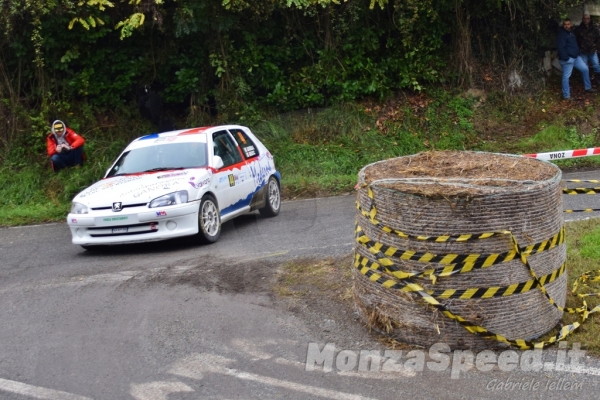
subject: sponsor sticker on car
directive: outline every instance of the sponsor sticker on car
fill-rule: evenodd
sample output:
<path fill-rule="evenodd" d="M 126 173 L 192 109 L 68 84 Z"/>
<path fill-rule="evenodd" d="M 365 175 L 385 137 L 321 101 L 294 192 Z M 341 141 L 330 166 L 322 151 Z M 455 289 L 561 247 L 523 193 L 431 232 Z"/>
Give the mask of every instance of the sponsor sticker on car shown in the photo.
<path fill-rule="evenodd" d="M 95 222 L 96 226 L 119 225 L 136 223 L 140 222 L 137 215 L 119 215 L 115 216 L 97 217 L 95 218 Z"/>

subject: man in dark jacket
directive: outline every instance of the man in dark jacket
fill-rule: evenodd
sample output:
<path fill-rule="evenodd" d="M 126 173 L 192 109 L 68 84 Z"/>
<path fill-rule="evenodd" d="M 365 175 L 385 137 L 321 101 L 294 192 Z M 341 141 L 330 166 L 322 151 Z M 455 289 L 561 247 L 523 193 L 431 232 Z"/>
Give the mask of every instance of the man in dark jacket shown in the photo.
<path fill-rule="evenodd" d="M 596 79 L 597 82 L 600 82 L 600 66 L 597 51 L 597 43 L 600 38 L 600 33 L 596 26 L 591 23 L 591 18 L 589 12 L 584 12 L 582 22 L 574 31 L 580 51 L 580 56 L 586 65 L 588 65 L 588 60 L 591 62 Z"/>
<path fill-rule="evenodd" d="M 557 47 L 560 63 L 562 67 L 562 86 L 563 98 L 567 100 L 571 100 L 570 93 L 569 79 L 572 73 L 573 67 L 577 69 L 582 73 L 585 92 L 592 93 L 596 91 L 590 87 L 591 85 L 588 67 L 579 55 L 579 48 L 574 34 L 571 29 L 571 20 L 568 18 L 563 21 L 563 25 L 558 34 L 557 41 Z"/>
<path fill-rule="evenodd" d="M 63 168 L 82 164 L 84 155 L 83 152 L 83 146 L 85 142 L 84 138 L 80 136 L 73 130 L 67 127 L 63 121 L 57 120 L 52 123 L 51 132 L 47 137 L 47 152 L 50 159 L 52 168 L 56 172 Z"/>

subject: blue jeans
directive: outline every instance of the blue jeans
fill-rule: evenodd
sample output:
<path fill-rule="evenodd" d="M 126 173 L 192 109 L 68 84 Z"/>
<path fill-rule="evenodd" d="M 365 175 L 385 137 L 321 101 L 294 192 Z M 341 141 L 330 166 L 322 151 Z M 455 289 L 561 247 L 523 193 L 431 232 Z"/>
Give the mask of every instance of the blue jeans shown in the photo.
<path fill-rule="evenodd" d="M 570 98 L 570 92 L 569 79 L 572 73 L 573 67 L 574 67 L 582 73 L 583 81 L 585 90 L 591 89 L 591 84 L 589 72 L 589 69 L 587 65 L 579 55 L 577 58 L 571 58 L 567 61 L 559 60 L 562 67 L 562 85 L 563 97 L 566 99 Z"/>
<path fill-rule="evenodd" d="M 599 74 L 600 74 L 600 65 L 598 56 L 597 52 L 593 52 L 595 53 L 589 54 L 580 53 L 580 56 L 586 65 L 588 65 L 588 60 L 591 62 L 594 73 Z"/>
<path fill-rule="evenodd" d="M 51 157 L 51 161 L 55 172 L 66 167 L 71 167 L 77 165 L 81 165 L 83 161 L 83 146 L 77 148 L 69 151 L 55 154 Z"/>

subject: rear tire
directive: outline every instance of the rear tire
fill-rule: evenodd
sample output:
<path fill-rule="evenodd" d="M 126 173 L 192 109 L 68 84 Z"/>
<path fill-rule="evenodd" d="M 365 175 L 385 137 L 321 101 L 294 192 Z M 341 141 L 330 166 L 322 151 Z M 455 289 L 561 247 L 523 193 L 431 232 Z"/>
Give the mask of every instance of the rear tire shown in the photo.
<path fill-rule="evenodd" d="M 268 181 L 267 185 L 266 202 L 264 207 L 258 210 L 261 214 L 266 217 L 274 217 L 278 215 L 280 211 L 281 207 L 281 199 L 280 186 L 278 180 L 273 176 L 271 176 Z"/>
<path fill-rule="evenodd" d="M 198 227 L 199 231 L 198 235 L 201 242 L 209 244 L 214 243 L 219 239 L 221 232 L 221 226 L 220 213 L 215 198 L 211 195 L 205 195 L 200 204 L 198 218 Z"/>

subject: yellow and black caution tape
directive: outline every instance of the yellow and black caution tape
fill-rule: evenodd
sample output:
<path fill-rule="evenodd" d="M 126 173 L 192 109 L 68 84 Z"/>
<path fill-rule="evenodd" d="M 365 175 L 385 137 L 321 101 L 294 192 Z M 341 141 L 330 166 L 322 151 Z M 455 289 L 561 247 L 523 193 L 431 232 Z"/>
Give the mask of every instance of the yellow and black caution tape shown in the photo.
<path fill-rule="evenodd" d="M 595 187 L 597 188 L 571 188 L 573 189 L 564 188 L 563 191 L 564 194 L 572 195 L 585 194 L 591 195 L 598 194 L 600 193 L 600 187 Z"/>
<path fill-rule="evenodd" d="M 562 340 L 578 327 L 580 323 L 575 323 L 561 328 L 558 334 L 546 341 L 537 343 L 521 339 L 511 340 L 502 335 L 492 332 L 481 326 L 476 325 L 453 313 L 449 310 L 434 297 L 425 290 L 417 283 L 408 279 L 400 281 L 385 278 L 378 272 L 366 266 L 361 266 L 358 260 L 354 263 L 358 270 L 370 280 L 390 289 L 402 290 L 417 293 L 428 304 L 439 310 L 443 314 L 447 317 L 458 322 L 468 331 L 488 339 L 494 340 L 518 347 L 520 349 L 525 350 L 533 348 L 542 348 L 558 341 Z"/>
<path fill-rule="evenodd" d="M 468 331 L 488 339 L 496 340 L 519 348 L 523 350 L 534 348 L 543 348 L 563 339 L 580 326 L 579 321 L 564 327 L 554 336 L 543 342 L 536 342 L 519 339 L 511 340 L 499 334 L 492 332 L 481 326 L 476 325 L 449 311 L 438 299 L 463 298 L 487 298 L 512 295 L 539 288 L 551 304 L 561 311 L 580 314 L 583 322 L 593 313 L 600 311 L 600 305 L 590 310 L 584 299 L 582 306 L 578 308 L 561 307 L 549 296 L 544 285 L 553 281 L 563 274 L 565 269 L 565 264 L 550 274 L 538 278 L 529 264 L 526 255 L 522 251 L 512 233 L 508 233 L 513 244 L 514 250 L 528 270 L 533 279 L 528 281 L 504 287 L 476 288 L 459 291 L 460 290 L 427 291 L 411 278 L 428 276 L 426 272 L 420 274 L 403 272 L 398 269 L 389 258 L 385 257 L 381 252 L 377 252 L 376 256 L 381 263 L 373 262 L 368 259 L 357 254 L 355 258 L 355 267 L 370 280 L 390 289 L 417 293 L 425 302 L 439 310 L 447 317 L 456 321 Z M 596 273 L 588 273 L 581 276 L 574 286 L 573 292 L 577 291 L 577 283 L 593 282 L 600 281 L 600 270 Z M 600 296 L 600 294 L 577 294 L 581 298 L 592 296 Z M 388 278 L 382 275 L 380 267 L 393 276 Z M 362 229 L 358 226 L 356 231 L 362 233 Z"/>
<path fill-rule="evenodd" d="M 481 326 L 476 325 L 453 313 L 437 300 L 457 298 L 457 299 L 488 298 L 513 295 L 535 289 L 539 289 L 553 306 L 563 312 L 580 314 L 582 323 L 593 313 L 600 311 L 600 305 L 590 310 L 583 298 L 600 294 L 578 294 L 584 304 L 578 308 L 561 307 L 554 301 L 545 288 L 545 284 L 552 282 L 564 273 L 565 265 L 547 275 L 538 278 L 529 263 L 527 256 L 550 249 L 564 242 L 564 227 L 550 239 L 530 246 L 520 247 L 514 235 L 509 231 L 491 232 L 476 234 L 445 235 L 436 237 L 412 235 L 387 227 L 376 219 L 377 211 L 374 205 L 374 195 L 370 186 L 367 193 L 371 203 L 368 211 L 363 209 L 357 201 L 357 208 L 371 223 L 387 233 L 393 233 L 403 238 L 426 241 L 445 242 L 449 241 L 464 242 L 472 240 L 479 240 L 502 235 L 509 236 L 513 248 L 505 253 L 484 255 L 480 254 L 453 254 L 437 255 L 397 249 L 374 241 L 367 237 L 359 225 L 356 230 L 356 241 L 367 249 L 376 257 L 377 263 L 357 254 L 355 260 L 355 267 L 370 280 L 390 289 L 417 293 L 427 303 L 449 318 L 458 322 L 468 331 L 488 339 L 496 340 L 522 349 L 543 348 L 563 339 L 580 326 L 579 321 L 564 327 L 554 336 L 543 342 L 536 342 L 520 339 L 511 340 L 499 334 L 492 332 Z M 413 279 L 429 277 L 435 283 L 437 278 L 470 271 L 479 268 L 486 268 L 499 263 L 519 258 L 533 279 L 504 287 L 476 288 L 460 290 L 427 291 Z M 442 264 L 442 266 L 418 273 L 402 271 L 389 257 L 394 257 L 403 260 Z M 600 194 L 600 187 L 590 189 L 569 189 L 585 193 L 598 190 Z M 577 282 L 592 281 L 593 280 L 582 276 Z M 593 277 L 594 281 L 600 281 L 600 271 Z M 382 276 L 381 266 L 391 277 Z M 576 284 L 572 292 L 576 292 Z"/>
<path fill-rule="evenodd" d="M 487 268 L 499 263 L 511 261 L 516 258 L 517 252 L 513 250 L 504 253 L 492 254 L 473 254 L 467 255 L 451 254 L 437 255 L 429 253 L 420 253 L 412 251 L 404 251 L 372 241 L 366 236 L 359 226 L 356 231 L 356 241 L 370 251 L 383 266 L 389 269 L 389 273 L 399 279 L 414 278 L 430 278 L 435 284 L 437 277 L 446 277 L 479 269 Z M 538 253 L 556 247 L 564 242 L 564 227 L 549 240 L 521 248 L 521 252 L 527 255 Z M 429 269 L 419 273 L 413 273 L 402 271 L 389 257 L 394 257 L 405 260 L 442 264 L 441 267 Z"/>
<path fill-rule="evenodd" d="M 563 189 L 563 193 L 571 195 L 584 194 L 595 194 L 600 193 L 600 188 L 577 188 L 573 189 Z M 564 210 L 564 213 L 572 213 L 593 212 L 599 212 L 600 209 L 590 208 L 584 209 L 574 209 Z M 572 180 L 566 180 L 563 182 L 584 183 L 600 183 L 600 180 L 584 180 L 574 179 Z"/>
<path fill-rule="evenodd" d="M 566 271 L 566 263 L 563 263 L 563 265 L 549 274 L 543 276 L 539 278 L 539 283 L 534 279 L 519 283 L 501 287 L 475 288 L 456 290 L 451 289 L 434 291 L 429 292 L 431 295 L 439 299 L 482 299 L 498 297 L 507 297 L 511 295 L 524 293 L 537 288 L 541 285 L 553 282 L 561 276 Z"/>
<path fill-rule="evenodd" d="M 568 310 L 557 305 L 546 292 L 542 281 L 537 278 L 526 257 L 532 254 L 551 249 L 556 246 L 564 240 L 564 231 L 563 229 L 551 239 L 534 245 L 523 247 L 519 247 L 515 237 L 509 232 L 506 233 L 510 236 L 514 249 L 505 254 L 513 255 L 508 257 L 494 257 L 500 254 L 493 254 L 480 257 L 476 257 L 468 258 L 458 264 L 451 264 L 446 267 L 425 271 L 421 274 L 409 273 L 401 270 L 391 259 L 385 256 L 393 256 L 394 252 L 390 250 L 389 254 L 385 254 L 380 251 L 384 248 L 397 250 L 395 248 L 371 241 L 358 225 L 356 231 L 357 236 L 356 238 L 357 242 L 363 245 L 373 254 L 388 273 L 401 280 L 417 277 L 430 277 L 435 284 L 437 277 L 448 276 L 458 273 L 468 272 L 474 269 L 491 267 L 493 265 L 512 260 L 518 257 L 527 267 L 530 274 L 533 278 L 533 283 L 540 287 L 540 289 L 552 304 L 562 311 Z M 441 263 L 437 255 L 427 261 L 422 258 L 417 261 L 423 262 L 432 262 Z M 441 256 L 442 262 L 448 255 Z M 469 256 L 480 256 L 479 254 Z M 578 310 L 572 310 L 574 313 Z"/>
<path fill-rule="evenodd" d="M 355 267 L 370 280 L 390 289 L 418 293 L 425 302 L 439 310 L 449 318 L 458 322 L 468 331 L 488 339 L 496 340 L 522 349 L 543 348 L 564 339 L 592 314 L 600 311 L 600 305 L 590 309 L 584 299 L 591 296 L 600 297 L 600 293 L 576 294 L 579 285 L 600 281 L 600 271 L 591 271 L 584 274 L 574 283 L 572 292 L 582 299 L 582 306 L 578 308 L 561 307 L 554 301 L 545 288 L 545 284 L 553 281 L 564 273 L 565 264 L 550 274 L 538 278 L 528 262 L 527 256 L 539 252 L 547 250 L 564 242 L 564 227 L 550 239 L 530 246 L 519 247 L 517 240 L 510 231 L 491 232 L 480 234 L 445 235 L 437 237 L 409 235 L 405 233 L 385 226 L 376 219 L 377 212 L 374 203 L 374 196 L 370 186 L 363 185 L 368 187 L 368 196 L 371 201 L 369 211 L 365 211 L 357 201 L 357 209 L 374 225 L 386 232 L 395 234 L 402 238 L 441 242 L 453 241 L 464 242 L 471 240 L 479 240 L 501 235 L 509 235 L 513 249 L 502 254 L 490 255 L 445 255 L 441 256 L 400 250 L 373 241 L 367 237 L 358 225 L 356 231 L 356 241 L 366 247 L 377 259 L 378 263 L 356 254 Z M 436 299 L 467 298 L 485 298 L 506 296 L 538 288 L 552 305 L 561 311 L 581 315 L 581 321 L 562 327 L 556 335 L 543 342 L 536 342 L 519 339 L 512 340 L 474 324 L 451 312 Z M 437 278 L 470 271 L 479 268 L 485 268 L 495 264 L 517 258 L 526 266 L 533 279 L 506 287 L 474 288 L 460 291 L 456 290 L 428 291 L 412 279 L 429 277 L 435 283 Z M 388 257 L 401 255 L 410 260 L 425 262 L 436 262 L 443 266 L 417 273 L 403 271 Z M 581 193 L 600 192 L 600 188 L 577 188 Z M 381 274 L 380 266 L 389 274 L 393 275 L 390 280 Z M 584 210 L 567 210 L 564 212 L 592 212 L 593 208 Z"/>
<path fill-rule="evenodd" d="M 425 290 L 425 292 L 438 299 L 459 299 L 463 300 L 470 299 L 482 299 L 498 297 L 507 297 L 514 294 L 525 293 L 538 287 L 540 285 L 533 279 L 503 287 L 474 288 L 467 289 Z M 366 267 L 374 271 L 378 271 L 380 266 L 379 264 L 364 257 L 359 254 L 355 254 L 355 265 L 361 269 Z M 539 278 L 541 284 L 551 283 L 560 277 L 566 271 L 566 262 L 561 267 L 546 275 Z M 389 288 L 394 288 L 404 292 L 410 292 L 415 291 L 413 286 L 396 286 L 396 281 L 390 279 L 383 285 Z"/>
<path fill-rule="evenodd" d="M 600 270 L 595 271 L 589 271 L 583 274 L 574 282 L 572 292 L 575 294 L 580 286 L 588 287 L 588 283 L 593 283 L 600 282 Z M 600 293 L 593 293 L 591 294 L 578 294 L 579 297 L 600 297 Z"/>
<path fill-rule="evenodd" d="M 422 241 L 439 242 L 447 242 L 451 241 L 456 242 L 465 242 L 473 240 L 479 240 L 504 235 L 504 232 L 491 232 L 476 234 L 443 235 L 439 236 L 429 236 L 411 235 L 395 229 L 386 226 L 380 223 L 376 220 L 377 211 L 373 204 L 374 200 L 374 195 L 370 187 L 368 187 L 368 196 L 371 200 L 371 205 L 368 211 L 363 209 L 357 200 L 356 205 L 357 209 L 376 226 L 385 232 L 395 234 L 402 238 Z"/>
<path fill-rule="evenodd" d="M 526 256 L 549 250 L 563 243 L 565 237 L 563 228 L 551 238 L 542 242 L 521 248 L 517 250 L 513 249 L 503 253 L 489 254 L 448 254 L 438 255 L 430 253 L 425 253 L 408 250 L 401 250 L 394 247 L 374 242 L 368 238 L 361 228 L 357 228 L 356 233 L 356 241 L 369 249 L 374 254 L 378 253 L 388 257 L 394 257 L 402 260 L 429 263 L 436 263 L 444 265 L 467 266 L 471 266 L 470 269 L 477 268 L 485 268 L 503 262 L 511 261 L 516 258 L 518 254 L 523 254 Z M 444 276 L 449 276 L 454 273 L 448 273 Z M 510 232 L 504 232 L 505 236 Z M 389 263 L 394 264 L 390 259 Z"/>

